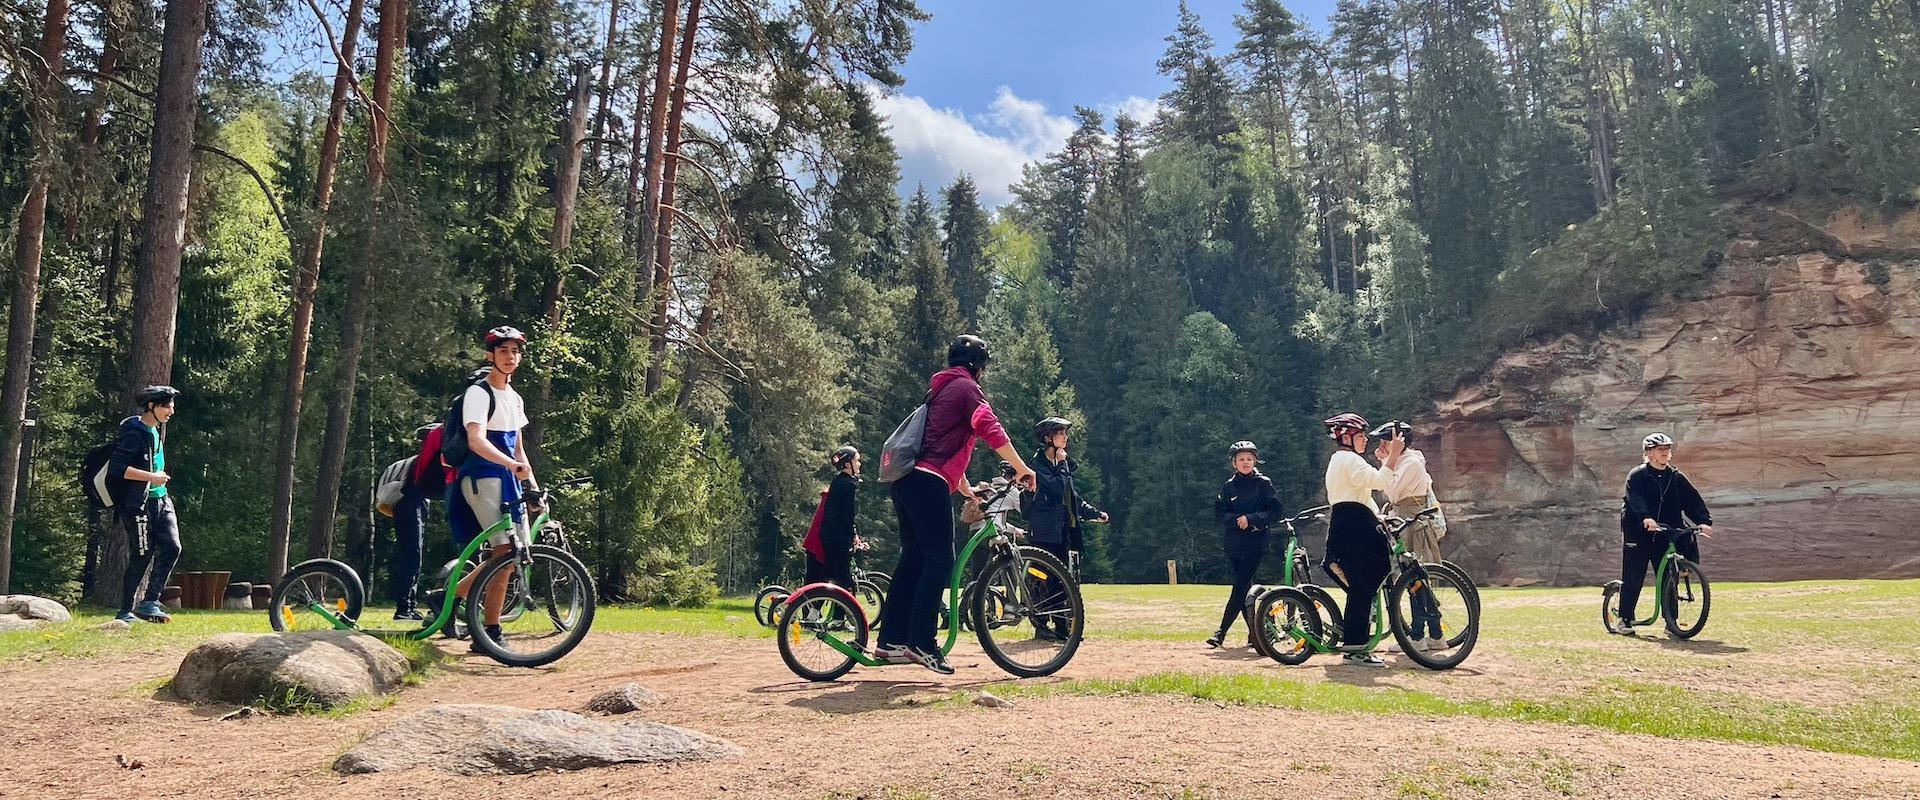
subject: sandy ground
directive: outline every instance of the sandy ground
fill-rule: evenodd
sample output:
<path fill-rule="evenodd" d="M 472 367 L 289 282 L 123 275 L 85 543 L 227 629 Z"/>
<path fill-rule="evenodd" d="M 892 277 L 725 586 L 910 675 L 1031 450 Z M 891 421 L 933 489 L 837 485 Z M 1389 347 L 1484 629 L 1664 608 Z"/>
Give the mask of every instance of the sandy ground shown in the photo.
<path fill-rule="evenodd" d="M 1819 753 L 1801 749 L 1665 739 L 1566 726 L 1448 718 L 1328 714 L 1224 705 L 1171 697 L 1022 698 L 1011 709 L 933 703 L 958 691 L 988 689 L 1006 677 L 966 640 L 952 658 L 959 673 L 944 677 L 912 667 L 858 670 L 834 684 L 799 683 L 783 666 L 770 640 L 645 634 L 596 634 L 556 668 L 515 671 L 460 651 L 428 684 L 405 690 L 396 705 L 339 719 L 294 716 L 219 721 L 223 709 L 195 708 L 153 697 L 186 647 L 74 661 L 0 664 L 7 757 L 0 761 L 0 798 L 454 797 L 506 792 L 516 796 L 812 798 L 1263 797 L 1302 792 L 1347 797 L 1598 797 L 1675 798 L 1920 797 L 1920 763 Z M 635 680 L 666 698 L 642 716 L 727 738 L 746 749 L 746 757 L 711 763 L 617 768 L 511 777 L 462 778 L 428 770 L 347 778 L 328 770 L 333 759 L 387 721 L 436 703 L 485 702 L 578 710 L 594 692 Z M 1516 696 L 1592 680 L 1501 656 L 1491 647 L 1451 673 L 1430 673 L 1392 655 L 1387 671 L 1347 667 L 1323 656 L 1287 676 L 1470 697 Z M 1280 671 L 1245 650 L 1209 652 L 1193 644 L 1093 639 L 1060 677 L 1125 677 L 1153 671 Z M 1756 694 L 1804 698 L 1804 694 L 1754 679 Z"/>

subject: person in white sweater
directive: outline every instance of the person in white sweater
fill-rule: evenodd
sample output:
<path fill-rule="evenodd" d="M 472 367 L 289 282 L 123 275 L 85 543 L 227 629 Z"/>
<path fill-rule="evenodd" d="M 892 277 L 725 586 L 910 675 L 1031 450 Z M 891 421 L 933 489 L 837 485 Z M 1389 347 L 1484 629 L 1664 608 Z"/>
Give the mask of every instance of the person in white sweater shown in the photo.
<path fill-rule="evenodd" d="M 1371 493 L 1387 490 L 1404 444 L 1397 437 L 1382 443 L 1382 465 L 1376 468 L 1363 457 L 1368 441 L 1368 422 L 1355 413 L 1344 413 L 1323 421 L 1336 448 L 1329 461 L 1325 479 L 1327 500 L 1331 508 L 1325 563 L 1344 581 L 1347 599 L 1344 609 L 1342 639 L 1346 663 L 1384 668 L 1385 662 L 1371 652 L 1371 602 L 1390 569 L 1391 547 L 1379 523 L 1379 509 Z"/>

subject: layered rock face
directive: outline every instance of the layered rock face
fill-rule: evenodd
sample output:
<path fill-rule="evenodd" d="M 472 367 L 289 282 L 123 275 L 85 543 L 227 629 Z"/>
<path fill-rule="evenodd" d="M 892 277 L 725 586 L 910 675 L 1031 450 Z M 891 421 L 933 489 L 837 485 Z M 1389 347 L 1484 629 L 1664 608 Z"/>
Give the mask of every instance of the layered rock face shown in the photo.
<path fill-rule="evenodd" d="M 1640 439 L 1650 431 L 1667 431 L 1679 442 L 1674 461 L 1702 491 L 1713 512 L 1717 536 L 1703 542 L 1703 565 L 1711 578 L 1730 580 L 1920 577 L 1920 309 L 1920 211 L 1891 215 L 1851 208 L 1817 217 L 1773 207 L 1743 214 L 1724 260 L 1704 284 L 1597 338 L 1564 337 L 1506 354 L 1425 418 L 1425 449 L 1452 527 L 1447 552 L 1485 582 L 1596 585 L 1619 576 L 1621 495 L 1625 474 L 1640 461 Z"/>

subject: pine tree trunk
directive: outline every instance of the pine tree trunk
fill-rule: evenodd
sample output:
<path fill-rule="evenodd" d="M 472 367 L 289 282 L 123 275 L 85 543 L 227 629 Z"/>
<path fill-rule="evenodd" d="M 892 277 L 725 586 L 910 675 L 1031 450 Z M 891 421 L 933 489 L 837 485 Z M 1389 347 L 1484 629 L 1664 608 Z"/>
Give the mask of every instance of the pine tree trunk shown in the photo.
<path fill-rule="evenodd" d="M 600 74 L 596 89 L 598 103 L 593 118 L 590 148 L 587 163 L 598 169 L 601 162 L 602 142 L 606 129 L 612 90 L 612 74 L 618 27 L 622 6 L 622 0 L 611 0 L 609 10 L 606 43 L 601 64 Z"/>
<path fill-rule="evenodd" d="M 577 205 L 582 168 L 582 149 L 579 141 L 586 133 L 592 86 L 589 67 L 582 65 L 576 70 L 571 97 L 570 114 L 559 130 L 554 196 L 555 214 L 550 243 L 554 258 L 554 271 L 545 288 L 542 303 L 542 313 L 549 335 L 558 331 L 561 323 L 561 300 L 564 294 L 570 261 L 568 255 Z M 527 450 L 531 458 L 540 458 L 544 439 L 544 421 L 552 400 L 553 373 L 550 365 L 540 370 L 534 408 L 527 430 Z"/>
<path fill-rule="evenodd" d="M 663 170 L 662 158 L 671 84 L 674 48 L 677 41 L 679 19 L 678 0 L 664 0 L 661 22 L 660 42 L 657 53 L 654 86 L 649 106 L 649 119 L 644 160 L 645 173 L 642 188 L 644 204 L 641 210 L 641 228 L 633 241 L 640 263 L 639 298 L 645 307 L 655 291 L 655 272 L 653 268 L 653 244 L 660 213 L 659 192 Z"/>
<path fill-rule="evenodd" d="M 293 278 L 293 309 L 275 455 L 275 485 L 268 537 L 267 582 L 276 584 L 287 569 L 299 432 L 315 300 L 349 92 L 353 77 L 352 65 L 364 11 L 364 0 L 350 0 L 340 45 L 340 54 L 330 100 L 328 118 L 319 155 L 313 204 L 314 227 Z"/>
<path fill-rule="evenodd" d="M 152 130 L 152 142 L 145 197 L 142 206 L 142 232 L 132 311 L 132 332 L 126 391 L 128 399 L 142 385 L 168 382 L 171 373 L 181 264 L 197 110 L 198 84 L 202 62 L 202 42 L 208 26 L 208 0 L 168 0 Z"/>
<path fill-rule="evenodd" d="M 25 414 L 33 349 L 48 196 L 56 153 L 54 138 L 57 121 L 59 75 L 62 70 L 69 0 L 48 0 L 39 52 L 46 69 L 33 76 L 36 109 L 32 109 L 34 154 L 29 169 L 27 196 L 20 215 L 15 246 L 15 267 L 6 352 L 4 386 L 0 388 L 0 594 L 8 593 L 10 585 L 16 478 L 20 471 L 21 438 L 26 428 Z"/>
<path fill-rule="evenodd" d="M 146 187 L 142 204 L 141 233 L 131 309 L 131 338 L 122 398 L 127 406 L 138 388 L 170 379 L 197 108 L 198 84 L 203 57 L 202 44 L 208 23 L 208 0 L 169 0 L 165 12 Z M 93 603 L 117 605 L 129 542 L 117 526 L 109 523 L 103 536 Z"/>
<path fill-rule="evenodd" d="M 673 81 L 670 112 L 666 132 L 667 139 L 660 188 L 660 210 L 656 213 L 657 237 L 652 342 L 645 391 L 650 396 L 662 388 L 667 344 L 666 324 L 672 290 L 672 229 L 675 223 L 674 214 L 665 209 L 674 203 L 689 69 L 696 43 L 702 0 L 689 0 L 686 22 L 681 36 L 680 51 Z"/>
<path fill-rule="evenodd" d="M 121 47 L 120 21 L 115 12 L 115 0 L 107 0 L 102 5 L 102 50 L 95 71 L 106 77 L 116 77 L 123 55 Z M 109 83 L 98 79 L 94 86 L 91 100 L 82 122 L 79 151 L 75 163 L 89 164 L 99 140 L 102 119 L 104 114 Z M 77 203 L 69 203 L 72 207 L 64 215 L 63 239 L 72 241 L 77 234 L 81 216 Z"/>
<path fill-rule="evenodd" d="M 368 158 L 370 213 L 367 218 L 363 252 L 348 286 L 342 326 L 342 340 L 332 387 L 320 471 L 315 489 L 314 512 L 309 524 L 307 558 L 328 557 L 331 552 L 333 528 L 347 453 L 358 374 L 368 320 L 367 312 L 373 283 L 381 192 L 384 184 L 391 121 L 389 116 L 395 60 L 404 41 L 407 0 L 381 0 Z"/>

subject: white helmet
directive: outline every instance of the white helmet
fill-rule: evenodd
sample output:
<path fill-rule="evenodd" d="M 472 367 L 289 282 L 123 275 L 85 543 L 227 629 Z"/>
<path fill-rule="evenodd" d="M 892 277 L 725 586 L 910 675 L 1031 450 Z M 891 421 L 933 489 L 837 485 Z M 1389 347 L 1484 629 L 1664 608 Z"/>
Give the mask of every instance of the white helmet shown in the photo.
<path fill-rule="evenodd" d="M 1662 432 L 1657 432 L 1647 435 L 1643 440 L 1643 451 L 1652 449 L 1656 447 L 1669 446 L 1674 446 L 1674 440 L 1669 436 Z"/>

